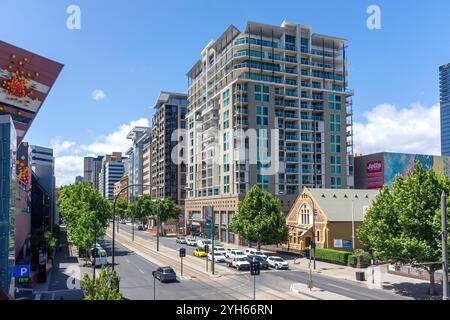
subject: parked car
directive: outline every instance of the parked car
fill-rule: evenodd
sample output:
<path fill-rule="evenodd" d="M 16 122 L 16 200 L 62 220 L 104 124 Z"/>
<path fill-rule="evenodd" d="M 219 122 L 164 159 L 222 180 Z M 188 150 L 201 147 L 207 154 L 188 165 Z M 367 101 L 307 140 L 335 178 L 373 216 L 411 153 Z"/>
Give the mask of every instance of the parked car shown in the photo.
<path fill-rule="evenodd" d="M 262 257 L 257 255 L 247 255 L 247 261 L 250 263 L 254 261 L 259 262 L 260 269 L 265 270 L 269 269 L 269 265 L 266 260 Z"/>
<path fill-rule="evenodd" d="M 191 238 L 187 238 L 186 240 L 186 244 L 190 246 L 194 246 L 193 247 L 197 246 L 197 242 L 196 240 Z"/>
<path fill-rule="evenodd" d="M 210 249 L 212 244 L 211 240 L 205 239 L 199 239 L 201 240 L 197 240 L 197 247 L 202 248 L 200 249 L 204 249 L 206 244 L 207 245 L 208 245 Z"/>
<path fill-rule="evenodd" d="M 176 280 L 176 273 L 170 266 L 166 266 L 164 267 L 160 267 L 156 270 L 152 272 L 152 275 L 161 282 L 177 281 Z"/>
<path fill-rule="evenodd" d="M 177 237 L 176 239 L 176 243 L 181 244 L 187 244 L 185 237 Z"/>
<path fill-rule="evenodd" d="M 137 227 L 137 230 L 142 231 L 144 231 L 144 227 L 140 225 Z"/>
<path fill-rule="evenodd" d="M 125 220 L 121 220 L 120 223 L 122 224 L 126 224 L 126 221 Z"/>
<path fill-rule="evenodd" d="M 257 250 L 258 249 L 251 248 L 249 248 L 245 250 L 245 253 L 248 255 L 255 255 L 260 256 L 265 259 L 267 259 L 267 255 L 263 254 L 262 252 Z"/>
<path fill-rule="evenodd" d="M 245 270 L 249 270 L 250 268 L 250 264 L 245 257 L 233 257 L 235 258 L 228 259 L 226 260 L 228 264 L 229 267 L 233 267 L 237 269 L 238 271 Z"/>
<path fill-rule="evenodd" d="M 214 261 L 219 263 L 226 262 L 226 258 L 224 254 L 225 253 L 215 251 L 214 254 Z M 212 261 L 212 252 L 208 253 L 208 260 L 211 261 Z"/>
<path fill-rule="evenodd" d="M 246 254 L 241 250 L 237 249 L 238 250 L 231 250 L 231 251 L 228 255 L 229 258 L 239 257 L 246 258 Z"/>
<path fill-rule="evenodd" d="M 214 250 L 216 252 L 223 253 L 225 256 L 225 254 L 227 251 L 224 247 L 220 246 L 218 246 L 216 247 L 215 245 Z"/>
<path fill-rule="evenodd" d="M 237 248 L 228 248 L 227 247 L 226 252 L 225 254 L 227 258 L 231 258 L 231 255 L 232 251 L 240 250 Z"/>
<path fill-rule="evenodd" d="M 289 268 L 288 264 L 285 260 L 278 256 L 269 256 L 266 260 L 270 267 L 272 267 L 276 269 L 287 269 Z"/>
<path fill-rule="evenodd" d="M 194 251 L 194 256 L 199 257 L 206 257 L 207 255 L 207 253 L 202 249 L 196 248 Z"/>

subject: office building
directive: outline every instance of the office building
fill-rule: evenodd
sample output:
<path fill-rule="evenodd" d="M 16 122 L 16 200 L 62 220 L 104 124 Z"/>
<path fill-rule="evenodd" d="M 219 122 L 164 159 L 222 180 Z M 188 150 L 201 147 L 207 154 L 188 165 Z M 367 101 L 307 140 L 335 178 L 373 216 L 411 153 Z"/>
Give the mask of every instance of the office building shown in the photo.
<path fill-rule="evenodd" d="M 440 106 L 441 128 L 441 154 L 444 156 L 450 156 L 450 64 L 447 64 L 440 67 Z"/>
<path fill-rule="evenodd" d="M 143 175 L 142 182 L 144 186 L 143 189 L 143 194 L 150 195 L 151 195 L 151 187 L 152 183 L 151 174 L 151 168 L 152 158 L 151 156 L 152 152 L 151 143 L 152 139 L 152 135 L 151 131 L 150 131 L 144 143 L 143 144 L 143 148 L 142 152 L 143 154 L 142 175 Z"/>
<path fill-rule="evenodd" d="M 353 188 L 352 144 L 352 93 L 347 86 L 346 39 L 313 33 L 311 27 L 287 22 L 278 27 L 249 21 L 243 33 L 232 25 L 216 40 L 210 42 L 201 52 L 201 59 L 188 71 L 189 87 L 189 104 L 187 118 L 188 133 L 187 142 L 187 183 L 189 187 L 185 210 L 189 228 L 202 230 L 205 222 L 204 211 L 206 206 L 214 205 L 217 231 L 223 241 L 235 243 L 235 237 L 228 225 L 236 211 L 238 203 L 254 184 L 280 198 L 283 210 L 287 214 L 302 187 L 319 188 Z"/>
<path fill-rule="evenodd" d="M 143 165 L 144 147 L 148 142 L 151 128 L 147 127 L 134 127 L 127 136 L 127 140 L 128 139 L 132 140 L 133 146 L 124 153 L 128 156 L 129 162 L 129 170 L 130 196 L 133 197 L 137 197 L 143 194 Z"/>
<path fill-rule="evenodd" d="M 80 183 L 84 182 L 84 177 L 82 176 L 76 176 L 75 181 L 77 184 L 79 182 Z"/>
<path fill-rule="evenodd" d="M 92 183 L 92 187 L 95 189 L 99 190 L 99 176 L 102 166 L 102 164 L 103 156 L 99 156 L 95 158 L 93 157 L 85 157 L 84 160 L 84 181 L 88 181 Z"/>
<path fill-rule="evenodd" d="M 55 175 L 55 166 L 53 154 L 53 149 L 45 147 L 30 145 L 30 163 L 32 171 L 34 172 L 38 180 L 39 185 L 43 187 L 50 197 L 49 201 L 50 209 L 50 218 L 49 225 L 50 229 L 59 219 L 55 216 L 55 207 L 56 203 L 55 192 L 56 188 Z"/>
<path fill-rule="evenodd" d="M 155 111 L 152 120 L 151 163 L 151 181 L 152 185 L 151 196 L 154 199 L 170 198 L 180 205 L 184 205 L 186 178 L 186 167 L 185 163 L 179 163 L 178 159 L 172 159 L 172 154 L 178 144 L 179 147 L 181 133 L 177 135 L 177 129 L 186 129 L 186 123 L 185 118 L 188 104 L 187 95 L 182 93 L 166 92 L 162 91 L 159 96 L 154 107 Z"/>
<path fill-rule="evenodd" d="M 103 158 L 102 163 L 102 167 L 99 176 L 99 186 L 101 195 L 106 198 L 110 200 L 114 200 L 114 186 L 116 182 L 119 182 L 124 173 L 124 166 L 122 154 L 121 152 L 113 152 L 113 155 L 107 155 Z"/>
<path fill-rule="evenodd" d="M 432 168 L 436 173 L 443 174 L 450 178 L 450 157 L 416 154 L 395 153 L 387 152 L 380 152 L 380 153 L 358 156 L 355 157 L 355 187 L 358 189 L 381 189 L 384 185 L 391 186 L 398 174 L 405 176 L 413 166 L 416 160 L 427 170 Z"/>

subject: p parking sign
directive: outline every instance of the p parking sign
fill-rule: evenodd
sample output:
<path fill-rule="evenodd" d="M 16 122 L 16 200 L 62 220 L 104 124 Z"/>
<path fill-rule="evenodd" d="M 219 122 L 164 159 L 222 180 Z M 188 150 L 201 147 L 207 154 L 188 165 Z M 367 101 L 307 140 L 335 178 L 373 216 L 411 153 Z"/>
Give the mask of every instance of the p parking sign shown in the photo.
<path fill-rule="evenodd" d="M 14 268 L 14 277 L 17 278 L 29 278 L 30 276 L 30 266 L 28 265 L 16 265 Z"/>

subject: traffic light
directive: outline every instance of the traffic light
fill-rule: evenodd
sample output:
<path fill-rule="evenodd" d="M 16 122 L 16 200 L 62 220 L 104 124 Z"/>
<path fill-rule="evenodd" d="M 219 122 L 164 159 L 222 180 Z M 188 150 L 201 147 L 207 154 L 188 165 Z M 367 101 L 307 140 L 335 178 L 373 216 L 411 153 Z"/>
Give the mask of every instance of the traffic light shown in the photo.
<path fill-rule="evenodd" d="M 256 261 L 256 262 L 254 261 L 250 263 L 250 269 L 251 275 L 256 276 L 256 275 L 260 275 L 260 263 Z"/>
<path fill-rule="evenodd" d="M 179 251 L 180 257 L 185 257 L 186 255 L 186 249 L 184 248 L 180 248 Z"/>
<path fill-rule="evenodd" d="M 97 257 L 98 255 L 98 248 L 93 248 L 92 251 L 92 255 L 93 257 Z"/>
<path fill-rule="evenodd" d="M 205 245 L 204 248 L 205 252 L 208 253 L 209 253 L 209 245 Z"/>

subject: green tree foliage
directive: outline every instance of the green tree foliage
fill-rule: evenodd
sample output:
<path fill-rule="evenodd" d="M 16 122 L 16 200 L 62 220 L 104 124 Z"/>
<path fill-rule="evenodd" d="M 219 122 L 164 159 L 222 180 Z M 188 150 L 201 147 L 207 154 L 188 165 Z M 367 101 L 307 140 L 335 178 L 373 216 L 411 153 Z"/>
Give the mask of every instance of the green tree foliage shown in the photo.
<path fill-rule="evenodd" d="M 239 203 L 238 209 L 238 213 L 234 218 L 231 224 L 232 229 L 242 237 L 252 242 L 256 242 L 259 250 L 262 244 L 277 244 L 286 242 L 288 238 L 288 229 L 285 223 L 285 217 L 281 210 L 279 199 L 267 192 L 263 192 L 257 186 L 253 186 L 250 191 L 246 194 L 244 200 Z"/>
<path fill-rule="evenodd" d="M 91 187 L 88 183 L 76 183 L 61 188 L 59 193 L 58 204 L 60 211 L 62 222 L 66 225 L 69 242 L 74 245 L 83 250 L 89 250 L 94 242 L 94 235 L 96 232 L 97 240 L 105 236 L 108 220 L 111 216 L 111 205 L 109 201 L 101 196 L 99 192 Z"/>
<path fill-rule="evenodd" d="M 158 216 L 159 222 L 163 223 L 166 222 L 171 219 L 178 219 L 179 214 L 182 210 L 179 206 L 175 204 L 173 200 L 169 198 L 166 198 L 162 199 L 154 200 L 151 206 L 152 206 L 152 210 L 153 214 Z"/>
<path fill-rule="evenodd" d="M 116 216 L 123 218 L 127 218 L 131 217 L 131 212 L 130 207 L 127 200 L 121 197 L 119 197 L 116 202 Z"/>
<path fill-rule="evenodd" d="M 434 295 L 434 273 L 441 268 L 441 211 L 440 204 L 442 191 L 448 193 L 450 189 L 450 182 L 445 176 L 436 174 L 433 170 L 425 170 L 417 161 L 406 177 L 397 176 L 390 190 L 386 185 L 381 191 L 368 211 L 364 222 L 358 231 L 359 240 L 366 245 L 375 257 L 380 260 L 408 264 L 426 270 L 430 276 L 430 294 Z"/>
<path fill-rule="evenodd" d="M 86 272 L 81 283 L 81 287 L 84 293 L 84 300 L 122 300 L 122 295 L 119 290 L 120 279 L 116 271 L 111 271 L 111 269 L 108 265 L 107 267 L 102 267 L 101 271 L 99 275 L 95 280 L 91 279 Z"/>
<path fill-rule="evenodd" d="M 146 194 L 139 197 L 136 197 L 132 202 L 129 207 L 129 212 L 130 216 L 134 216 L 135 219 L 139 221 L 144 225 L 146 224 L 147 218 L 153 214 L 152 211 L 153 210 L 152 201 L 149 195 Z"/>

